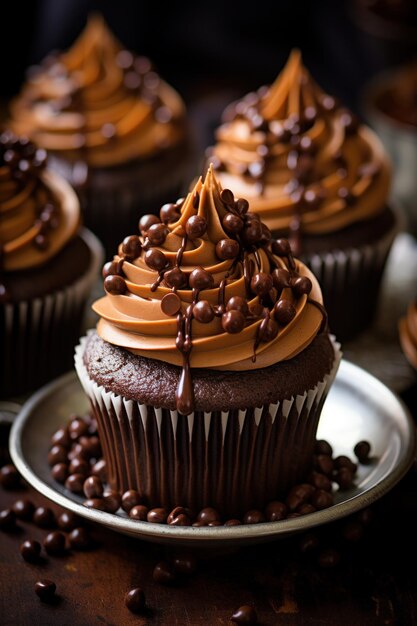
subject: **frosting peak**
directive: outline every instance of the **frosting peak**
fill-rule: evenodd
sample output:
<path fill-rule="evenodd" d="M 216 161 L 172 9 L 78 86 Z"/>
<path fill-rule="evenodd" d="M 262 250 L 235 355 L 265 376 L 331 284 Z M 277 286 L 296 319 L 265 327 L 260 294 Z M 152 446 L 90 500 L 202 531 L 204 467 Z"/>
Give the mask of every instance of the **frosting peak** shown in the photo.
<path fill-rule="evenodd" d="M 320 289 L 316 280 L 304 265 L 293 258 L 287 240 L 273 241 L 269 230 L 249 208 L 248 202 L 222 187 L 210 166 L 204 181 L 200 178 L 186 198 L 161 207 L 160 220 L 154 215 L 144 216 L 140 222 L 141 236 L 132 235 L 124 240 L 112 262 L 105 264 L 103 271 L 106 295 L 92 306 L 101 317 L 97 330 L 103 339 L 140 355 L 183 366 L 178 391 L 178 410 L 184 414 L 192 411 L 190 368 L 241 370 L 265 367 L 293 357 L 309 345 L 321 328 L 325 317 Z"/>
<path fill-rule="evenodd" d="M 225 121 L 216 132 L 217 142 L 210 157 L 214 161 L 221 183 L 250 199 L 252 207 L 272 231 L 291 233 L 301 227 L 303 232 L 310 234 L 322 234 L 341 229 L 353 223 L 371 218 L 383 209 L 389 192 L 390 166 L 380 142 L 371 130 L 360 124 L 355 115 L 339 105 L 336 99 L 326 94 L 318 87 L 303 64 L 300 51 L 294 50 L 282 72 L 270 87 L 264 87 L 229 106 L 224 115 Z"/>
<path fill-rule="evenodd" d="M 116 165 L 132 159 L 151 156 L 159 151 L 177 144 L 183 137 L 184 105 L 179 95 L 156 74 L 147 58 L 134 56 L 130 51 L 124 49 L 111 33 L 101 16 L 93 15 L 89 19 L 86 27 L 70 50 L 65 53 L 47 58 L 41 67 L 31 73 L 20 95 L 11 105 L 11 127 L 18 133 L 27 135 L 45 149 L 62 154 L 67 158 L 81 158 L 96 167 Z"/>
<path fill-rule="evenodd" d="M 64 180 L 46 169 L 46 153 L 25 138 L 18 138 L 9 131 L 5 131 L 0 136 L 0 272 L 18 270 L 35 267 L 44 263 L 58 253 L 61 249 L 74 235 L 78 229 L 80 218 L 79 204 L 74 192 Z"/>

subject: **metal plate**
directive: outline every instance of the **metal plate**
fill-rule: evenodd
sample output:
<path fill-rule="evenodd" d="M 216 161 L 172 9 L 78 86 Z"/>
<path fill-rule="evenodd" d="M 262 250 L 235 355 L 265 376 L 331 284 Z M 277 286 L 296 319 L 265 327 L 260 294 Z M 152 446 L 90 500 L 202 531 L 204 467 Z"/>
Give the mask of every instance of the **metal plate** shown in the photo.
<path fill-rule="evenodd" d="M 294 533 L 344 517 L 372 503 L 395 485 L 411 465 L 415 450 L 415 431 L 413 422 L 404 406 L 388 388 L 371 375 L 352 363 L 343 360 L 325 405 L 320 422 L 318 437 L 329 440 L 336 454 L 346 454 L 352 458 L 354 445 L 361 440 L 371 441 L 374 460 L 370 465 L 360 466 L 355 488 L 336 494 L 334 505 L 330 508 L 297 518 L 264 524 L 206 528 L 175 527 L 131 520 L 124 514 L 112 514 L 85 508 L 82 504 L 82 498 L 71 493 L 52 479 L 47 461 L 50 438 L 54 431 L 66 423 L 71 413 L 85 414 L 88 410 L 88 402 L 75 373 L 65 375 L 40 390 L 26 402 L 13 425 L 10 437 L 10 452 L 15 465 L 26 480 L 36 489 L 52 501 L 90 520 L 122 533 L 157 543 L 221 548 L 266 541 Z"/>

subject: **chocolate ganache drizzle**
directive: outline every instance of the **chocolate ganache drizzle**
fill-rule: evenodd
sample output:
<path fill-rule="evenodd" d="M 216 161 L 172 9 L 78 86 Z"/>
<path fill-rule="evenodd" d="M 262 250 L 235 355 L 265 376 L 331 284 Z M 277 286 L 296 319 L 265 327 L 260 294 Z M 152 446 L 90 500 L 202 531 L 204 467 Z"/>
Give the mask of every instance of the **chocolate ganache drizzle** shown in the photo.
<path fill-rule="evenodd" d="M 78 202 L 74 193 L 65 181 L 50 172 L 46 168 L 47 157 L 46 152 L 24 137 L 19 138 L 7 129 L 0 136 L 0 300 L 7 300 L 7 274 L 12 271 L 33 268 L 44 263 L 56 254 L 75 233 L 79 225 L 80 216 Z"/>
<path fill-rule="evenodd" d="M 289 234 L 294 253 L 300 253 L 301 234 L 319 235 L 340 230 L 358 221 L 370 219 L 384 209 L 389 190 L 390 166 L 380 142 L 372 131 L 360 123 L 356 116 L 319 88 L 303 65 L 300 52 L 294 49 L 282 73 L 270 87 L 263 87 L 228 107 L 224 115 L 225 121 L 216 132 L 217 143 L 209 152 L 209 161 L 214 163 L 220 182 L 250 200 L 252 209 L 257 212 L 272 232 Z"/>
<path fill-rule="evenodd" d="M 37 142 L 39 146 L 73 160 L 81 160 L 93 167 L 103 167 L 114 166 L 138 158 L 147 158 L 181 142 L 184 136 L 185 107 L 179 95 L 159 77 L 146 57 L 136 56 L 122 47 L 109 30 L 101 16 L 93 14 L 89 19 L 86 28 L 68 52 L 47 57 L 41 66 L 33 69 L 29 75 L 22 92 L 11 104 L 11 126 L 18 134 L 24 134 Z"/>
<path fill-rule="evenodd" d="M 193 390 L 191 373 L 193 368 L 240 370 L 262 368 L 293 357 L 309 345 L 324 326 L 326 317 L 318 284 L 311 272 L 293 256 L 288 241 L 284 239 L 273 240 L 269 230 L 250 209 L 247 200 L 235 197 L 231 190 L 222 188 L 210 166 L 204 181 L 200 178 L 187 197 L 161 207 L 160 219 L 153 214 L 142 217 L 139 224 L 140 234 L 127 237 L 119 247 L 119 254 L 103 268 L 105 296 L 93 304 L 93 308 L 99 314 L 98 333 L 105 340 L 137 354 L 182 366 L 177 392 L 177 410 L 186 415 L 194 410 Z"/>

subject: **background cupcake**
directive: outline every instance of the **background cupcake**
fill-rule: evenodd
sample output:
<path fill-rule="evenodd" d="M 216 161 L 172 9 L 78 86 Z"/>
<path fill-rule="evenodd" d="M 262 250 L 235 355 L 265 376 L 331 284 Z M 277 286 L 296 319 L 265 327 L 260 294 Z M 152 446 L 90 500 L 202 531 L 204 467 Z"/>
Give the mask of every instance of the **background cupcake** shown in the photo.
<path fill-rule="evenodd" d="M 221 183 L 250 199 L 252 208 L 276 235 L 288 235 L 295 251 L 312 270 L 320 281 L 332 331 L 340 338 L 350 338 L 369 325 L 374 315 L 384 265 L 397 230 L 397 218 L 387 203 L 390 185 L 390 164 L 380 142 L 371 130 L 360 124 L 354 115 L 320 90 L 303 65 L 299 51 L 294 50 L 285 68 L 272 86 L 247 95 L 242 101 L 233 104 L 225 112 L 226 122 L 217 129 L 217 142 L 210 157 L 215 163 Z"/>
<path fill-rule="evenodd" d="M 414 369 L 417 370 L 417 298 L 409 305 L 406 315 L 399 321 L 399 336 L 401 345 L 405 355 Z"/>
<path fill-rule="evenodd" d="M 2 398 L 28 392 L 70 368 L 74 346 L 79 336 L 86 302 L 102 260 L 102 249 L 97 239 L 87 229 L 79 230 L 80 212 L 77 196 L 64 179 L 46 169 L 46 153 L 27 140 L 18 138 L 6 130 L 0 137 L 0 394 Z"/>
<path fill-rule="evenodd" d="M 66 177 L 79 193 L 86 223 L 102 240 L 106 247 L 112 250 L 124 233 L 136 227 L 139 216 L 180 192 L 187 165 L 185 107 L 179 95 L 158 76 L 147 58 L 134 56 L 115 39 L 100 16 L 95 15 L 89 18 L 86 28 L 68 52 L 46 58 L 42 65 L 30 72 L 21 93 L 11 104 L 11 126 L 19 134 L 26 135 L 51 154 L 51 165 Z"/>
<path fill-rule="evenodd" d="M 137 489 L 149 506 L 186 506 L 196 510 L 213 505 L 224 515 L 233 516 L 253 508 L 261 508 L 299 482 L 310 468 L 318 420 L 324 400 L 339 363 L 340 353 L 329 338 L 319 285 L 307 268 L 293 257 L 287 240 L 272 241 L 269 231 L 249 209 L 247 201 L 222 188 L 210 168 L 203 184 L 201 178 L 182 204 L 166 205 L 161 211 L 161 220 L 149 215 L 141 220 L 141 237 L 132 235 L 125 239 L 113 261 L 104 266 L 106 295 L 93 306 L 101 317 L 96 331 L 83 339 L 76 353 L 76 368 L 97 419 L 110 485 L 121 491 Z"/>
<path fill-rule="evenodd" d="M 365 87 L 362 94 L 362 102 L 365 116 L 381 138 L 392 160 L 394 168 L 393 189 L 393 196 L 405 210 L 408 229 L 417 237 L 417 185 L 415 173 L 417 157 L 417 60 L 413 63 L 390 69 L 376 75 Z"/>

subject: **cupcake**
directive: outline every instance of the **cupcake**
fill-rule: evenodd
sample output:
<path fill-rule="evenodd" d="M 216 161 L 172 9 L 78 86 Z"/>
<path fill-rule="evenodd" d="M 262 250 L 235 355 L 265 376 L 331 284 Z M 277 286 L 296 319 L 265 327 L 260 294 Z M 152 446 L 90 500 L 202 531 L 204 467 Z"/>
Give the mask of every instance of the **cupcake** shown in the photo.
<path fill-rule="evenodd" d="M 96 329 L 83 338 L 76 351 L 75 366 L 96 418 L 110 485 L 120 492 L 135 488 L 150 507 L 163 506 L 169 510 L 180 504 L 196 511 L 211 505 L 225 516 L 234 516 L 274 500 L 303 478 L 310 469 L 317 427 L 322 406 L 340 360 L 338 347 L 328 334 L 320 287 L 310 270 L 293 257 L 287 239 L 273 241 L 267 227 L 249 210 L 248 202 L 220 185 L 211 167 L 182 202 L 163 206 L 159 220 L 154 214 L 142 217 L 139 233 L 125 238 L 113 260 L 104 266 L 105 295 L 92 306 L 100 318 Z"/>
<path fill-rule="evenodd" d="M 417 157 L 417 60 L 409 64 L 382 72 L 374 77 L 365 87 L 362 94 L 362 101 L 366 118 L 379 135 L 392 159 L 394 172 L 393 183 L 393 198 L 404 208 L 407 219 L 407 228 L 417 237 L 417 185 L 415 173 Z"/>
<path fill-rule="evenodd" d="M 10 132 L 5 130 L 0 137 L 0 343 L 1 347 L 0 368 L 0 398 L 6 398 L 27 393 L 71 368 L 74 348 L 81 331 L 86 302 L 103 258 L 102 248 L 96 237 L 86 229 L 80 230 L 80 211 L 77 196 L 66 181 L 46 167 L 46 153 L 26 139 L 19 139 Z"/>
<path fill-rule="evenodd" d="M 109 30 L 101 17 L 95 15 L 89 18 L 86 28 L 68 52 L 46 58 L 41 66 L 30 72 L 21 93 L 11 104 L 11 126 L 17 133 L 27 136 L 49 152 L 51 165 L 75 187 L 79 195 L 86 225 L 92 229 L 112 252 L 123 234 L 136 228 L 139 216 L 166 201 L 180 192 L 187 165 L 187 145 L 184 105 L 179 95 L 157 75 L 148 58 L 136 56 L 122 47 Z"/>
<path fill-rule="evenodd" d="M 401 345 L 404 353 L 407 359 L 413 368 L 417 371 L 417 298 L 409 305 L 406 315 L 399 321 L 399 336 Z"/>
<path fill-rule="evenodd" d="M 299 51 L 295 50 L 273 85 L 247 95 L 242 101 L 232 104 L 225 113 L 227 121 L 216 130 L 217 143 L 211 151 L 221 184 L 250 200 L 252 210 L 257 213 L 275 236 L 288 236 L 294 251 L 315 274 L 320 282 L 332 332 L 340 339 L 351 338 L 371 324 L 375 310 L 384 265 L 397 230 L 396 215 L 387 203 L 390 186 L 390 164 L 380 142 L 372 131 L 360 123 L 352 113 L 337 104 L 334 98 L 322 92 L 303 65 Z"/>

